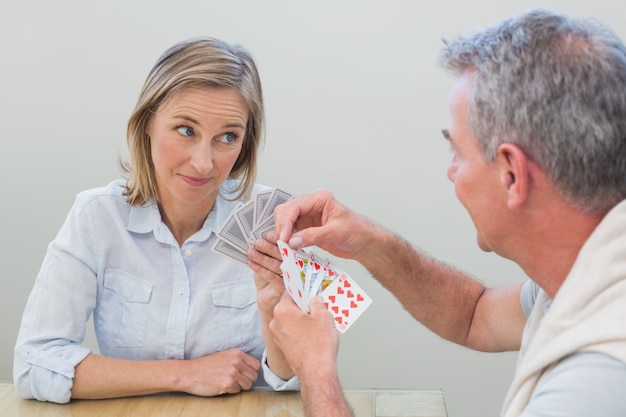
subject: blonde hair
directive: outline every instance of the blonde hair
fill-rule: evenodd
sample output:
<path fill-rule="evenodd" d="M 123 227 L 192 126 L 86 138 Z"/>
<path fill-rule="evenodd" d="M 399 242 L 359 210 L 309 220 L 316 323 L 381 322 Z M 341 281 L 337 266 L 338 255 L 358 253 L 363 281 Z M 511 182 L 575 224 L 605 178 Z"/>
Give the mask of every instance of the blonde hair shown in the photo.
<path fill-rule="evenodd" d="M 241 152 L 228 177 L 242 180 L 233 199 L 237 199 L 250 191 L 255 181 L 257 164 L 257 155 L 264 131 L 264 110 L 261 84 L 255 62 L 248 51 L 239 45 L 232 45 L 214 38 L 204 37 L 189 39 L 176 44 L 170 48 L 159 58 L 147 77 L 127 126 L 127 140 L 130 156 L 130 162 L 121 162 L 122 171 L 127 175 L 126 195 L 130 205 L 137 206 L 151 200 L 158 201 L 158 192 L 147 129 L 159 106 L 182 89 L 193 86 L 234 89 L 240 93 L 248 108 L 248 119 Z"/>

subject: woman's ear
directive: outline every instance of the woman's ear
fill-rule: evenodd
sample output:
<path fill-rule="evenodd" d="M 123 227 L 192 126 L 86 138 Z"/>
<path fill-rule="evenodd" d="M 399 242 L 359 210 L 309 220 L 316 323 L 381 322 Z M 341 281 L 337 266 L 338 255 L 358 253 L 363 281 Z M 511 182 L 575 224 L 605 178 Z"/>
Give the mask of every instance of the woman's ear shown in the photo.
<path fill-rule="evenodd" d="M 507 205 L 512 209 L 519 207 L 525 202 L 528 196 L 530 181 L 528 166 L 529 160 L 525 153 L 516 145 L 509 143 L 503 143 L 498 149 L 496 158 L 501 171 L 500 173 L 501 183 L 508 196 Z"/>

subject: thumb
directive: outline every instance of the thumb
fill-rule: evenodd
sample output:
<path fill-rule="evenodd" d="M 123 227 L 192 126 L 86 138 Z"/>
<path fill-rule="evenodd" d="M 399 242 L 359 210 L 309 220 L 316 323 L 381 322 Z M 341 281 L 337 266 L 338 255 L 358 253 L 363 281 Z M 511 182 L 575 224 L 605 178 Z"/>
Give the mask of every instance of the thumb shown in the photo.
<path fill-rule="evenodd" d="M 311 310 L 319 310 L 325 308 L 323 298 L 321 295 L 316 295 L 310 300 L 310 304 L 309 305 Z"/>
<path fill-rule="evenodd" d="M 290 236 L 287 242 L 291 248 L 295 249 L 299 249 L 304 247 L 315 246 L 319 246 L 321 242 L 325 239 L 326 229 L 328 229 L 324 226 L 314 226 L 304 229 L 300 230 Z"/>
<path fill-rule="evenodd" d="M 332 322 L 332 316 L 325 306 L 323 297 L 321 295 L 317 295 L 310 300 L 309 306 L 309 310 L 311 315 L 316 316 L 322 314 L 327 314 Z"/>

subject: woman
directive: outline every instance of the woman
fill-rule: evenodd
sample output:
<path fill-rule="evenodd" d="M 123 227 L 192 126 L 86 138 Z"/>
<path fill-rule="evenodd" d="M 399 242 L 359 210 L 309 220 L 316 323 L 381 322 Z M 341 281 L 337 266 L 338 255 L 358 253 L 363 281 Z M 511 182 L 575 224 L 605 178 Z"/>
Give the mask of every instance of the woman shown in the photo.
<path fill-rule="evenodd" d="M 262 329 L 266 329 L 272 314 L 259 315 L 256 300 L 258 295 L 261 311 L 270 313 L 276 289 L 260 287 L 257 294 L 252 270 L 210 250 L 216 231 L 238 202 L 267 187 L 254 184 L 257 152 L 261 138 L 264 117 L 261 85 L 254 61 L 246 50 L 209 37 L 184 41 L 167 50 L 151 70 L 127 127 L 131 162 L 123 164 L 127 179 L 80 193 L 57 236 L 49 246 L 24 313 L 15 351 L 14 386 L 23 397 L 63 403 L 73 398 L 106 398 L 178 391 L 204 396 L 233 393 L 266 383 L 276 389 L 297 388 L 297 381 L 270 338 L 265 359 Z M 265 241 L 258 244 L 253 254 L 256 274 L 280 273 L 277 247 Z M 86 324 L 92 313 L 100 354 L 93 353 L 83 346 Z M 271 372 L 267 363 L 281 372 Z"/>

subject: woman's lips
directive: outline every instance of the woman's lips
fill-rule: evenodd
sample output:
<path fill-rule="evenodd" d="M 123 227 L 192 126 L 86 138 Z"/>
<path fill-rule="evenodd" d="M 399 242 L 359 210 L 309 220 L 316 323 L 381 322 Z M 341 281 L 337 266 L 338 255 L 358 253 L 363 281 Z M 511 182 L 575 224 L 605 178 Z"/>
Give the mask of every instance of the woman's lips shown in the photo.
<path fill-rule="evenodd" d="M 179 173 L 180 178 L 186 183 L 193 186 L 201 186 L 206 184 L 211 181 L 211 178 L 200 178 L 187 176 L 180 174 Z"/>

